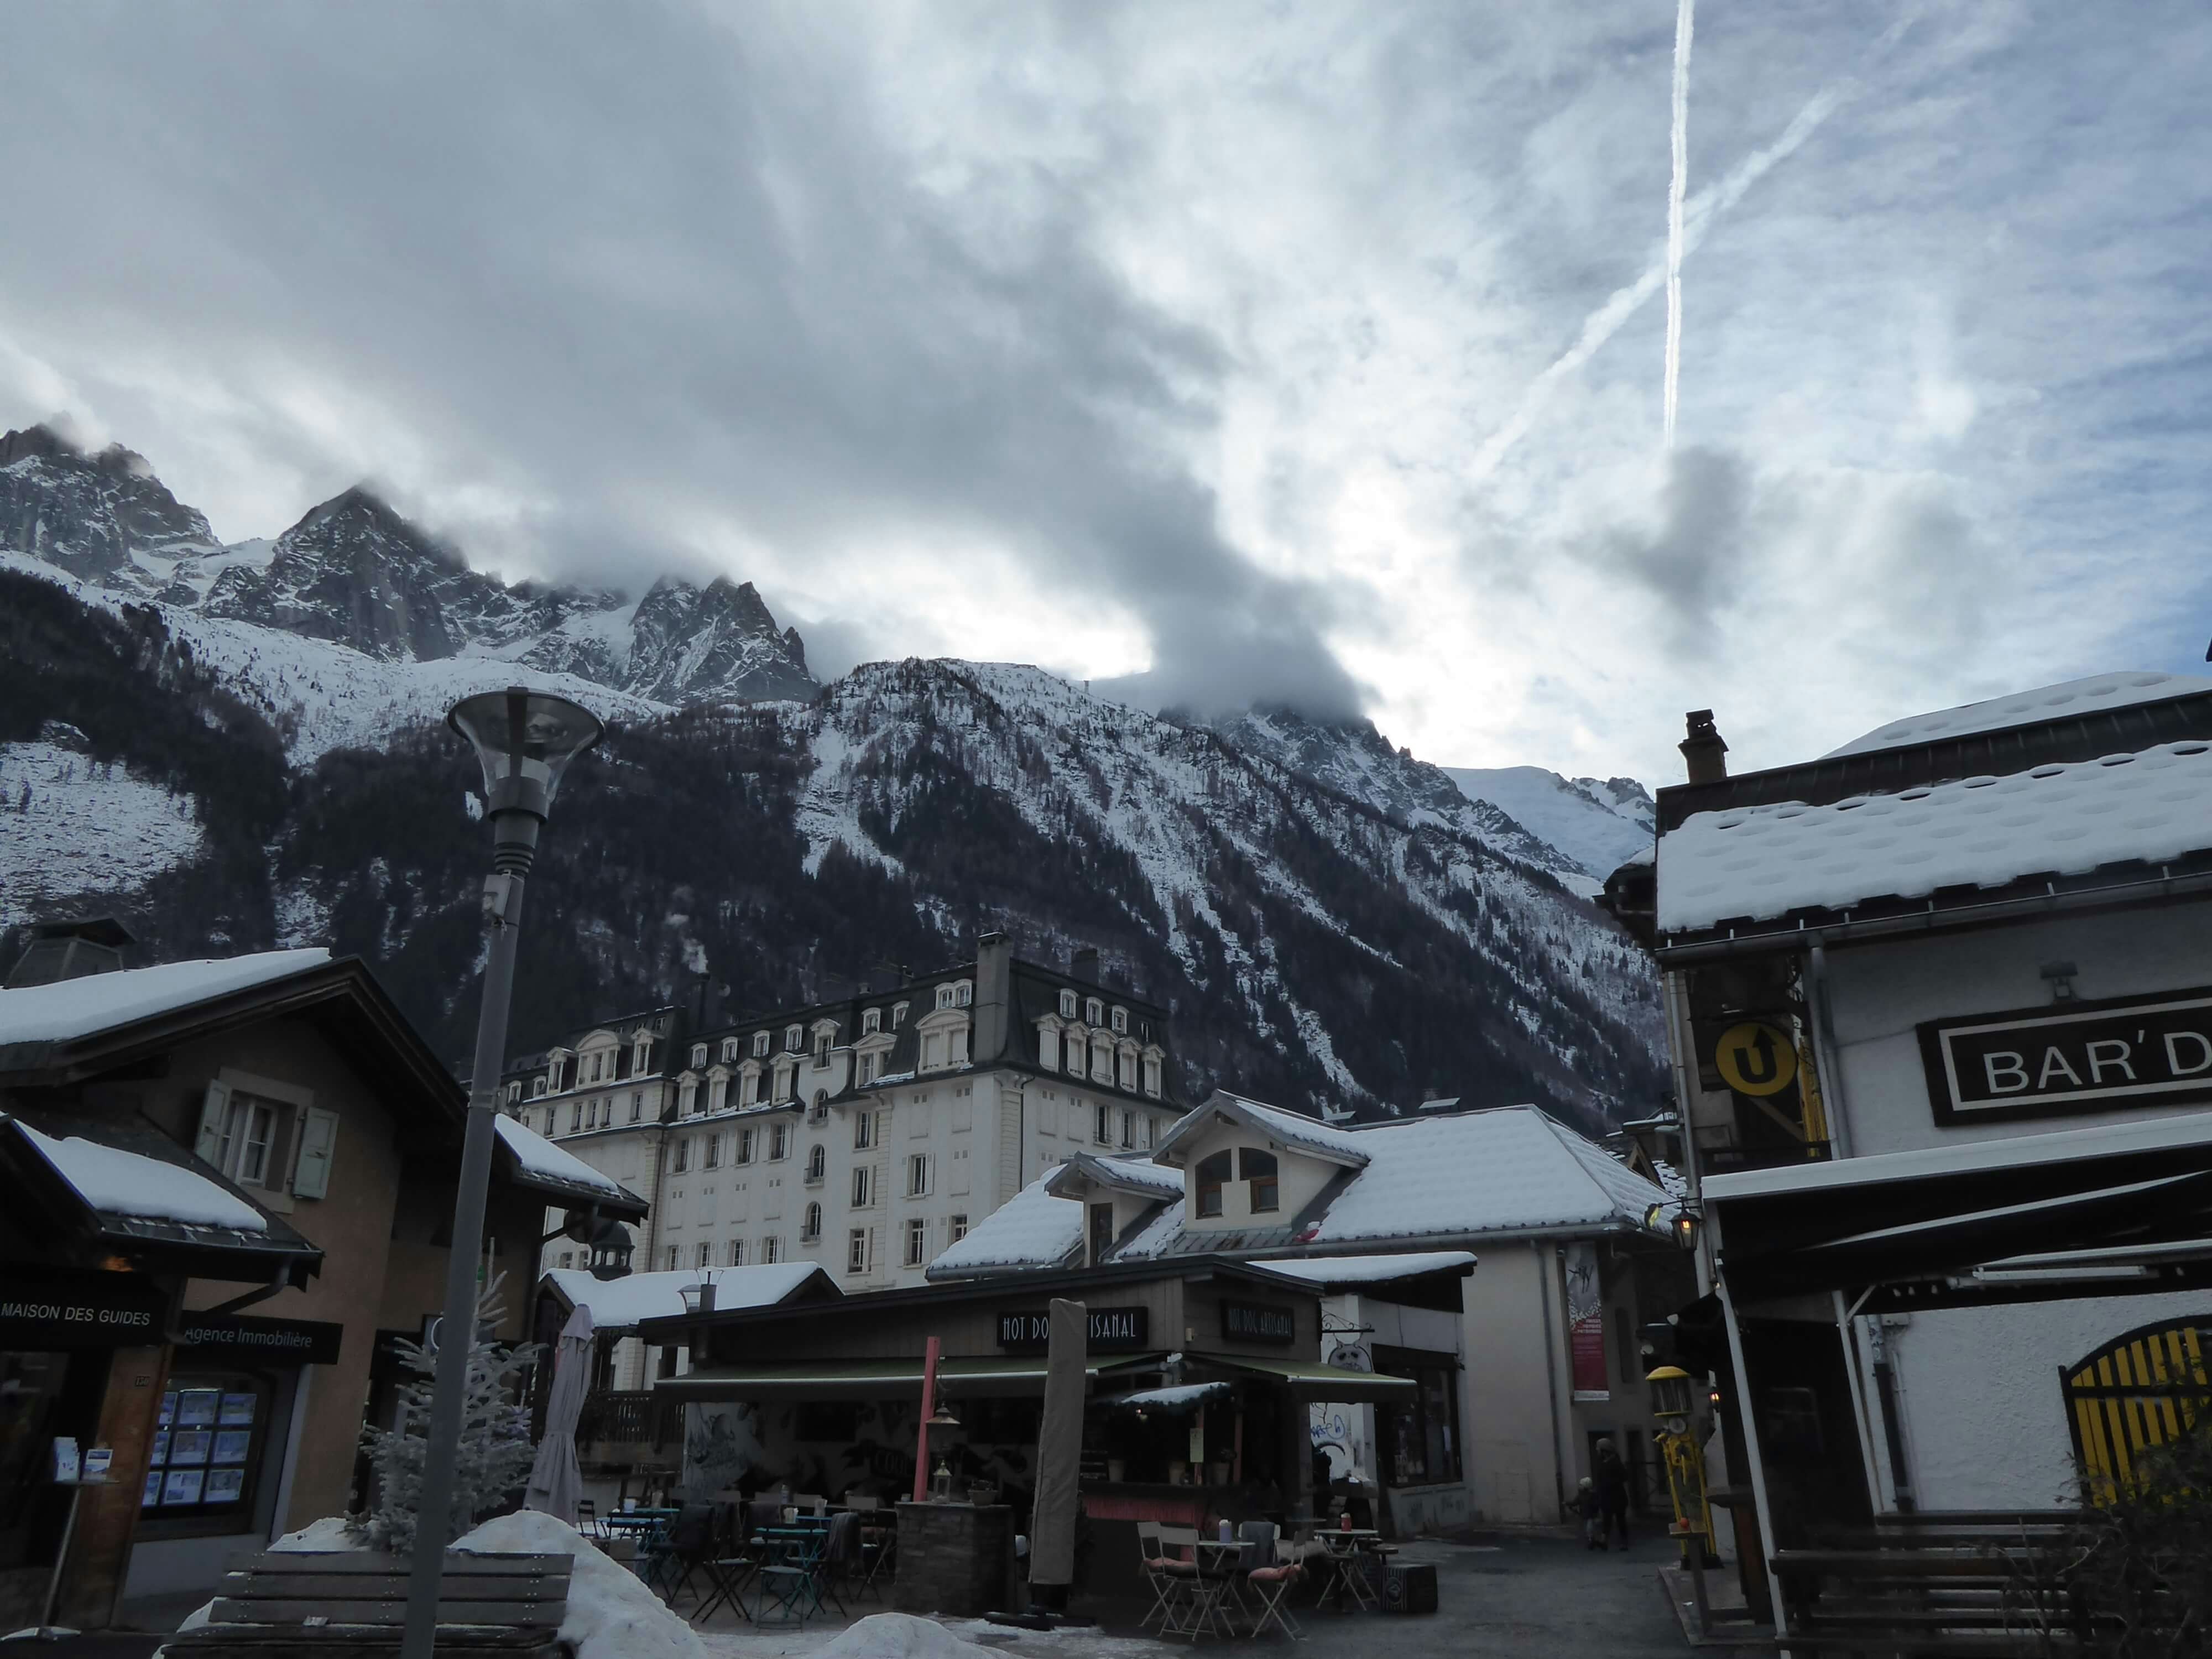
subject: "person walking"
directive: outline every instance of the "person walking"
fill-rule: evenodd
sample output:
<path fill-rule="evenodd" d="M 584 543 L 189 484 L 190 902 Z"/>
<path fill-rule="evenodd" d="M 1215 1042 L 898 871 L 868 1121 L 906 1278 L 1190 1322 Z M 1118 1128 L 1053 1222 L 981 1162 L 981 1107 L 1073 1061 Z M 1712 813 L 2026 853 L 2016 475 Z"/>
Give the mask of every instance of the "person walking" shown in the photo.
<path fill-rule="evenodd" d="M 1585 1548 L 1592 1551 L 1603 1549 L 1607 1543 L 1603 1511 L 1592 1480 L 1589 1476 L 1580 1477 L 1574 1499 L 1575 1511 L 1580 1520 Z"/>
<path fill-rule="evenodd" d="M 1608 1542 L 1617 1524 L 1622 1551 L 1630 1549 L 1627 1516 L 1627 1471 L 1613 1442 L 1610 1437 L 1599 1440 L 1594 1452 L 1593 1479 L 1602 1516 L 1598 1548 Z"/>

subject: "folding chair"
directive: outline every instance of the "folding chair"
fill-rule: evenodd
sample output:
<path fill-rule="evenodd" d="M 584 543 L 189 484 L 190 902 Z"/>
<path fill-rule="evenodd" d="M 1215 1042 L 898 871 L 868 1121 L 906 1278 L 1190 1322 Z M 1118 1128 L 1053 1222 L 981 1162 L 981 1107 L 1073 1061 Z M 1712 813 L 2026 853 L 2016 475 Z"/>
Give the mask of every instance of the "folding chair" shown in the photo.
<path fill-rule="evenodd" d="M 1271 1621 L 1293 1640 L 1304 1638 L 1304 1631 L 1288 1611 L 1289 1594 L 1303 1576 L 1303 1567 L 1297 1559 L 1288 1557 L 1278 1539 L 1269 1543 L 1270 1564 L 1250 1569 L 1246 1577 L 1259 1604 L 1259 1613 L 1249 1634 L 1256 1638 Z"/>
<path fill-rule="evenodd" d="M 720 1553 L 714 1505 L 704 1503 L 685 1503 L 670 1526 L 659 1556 L 658 1575 L 666 1585 L 665 1599 L 672 1608 L 689 1585 L 694 1574 Z"/>
<path fill-rule="evenodd" d="M 1181 1583 L 1173 1570 L 1176 1565 L 1165 1553 L 1158 1522 L 1141 1519 L 1135 1526 L 1142 1578 L 1155 1597 L 1151 1607 L 1139 1621 L 1139 1630 L 1149 1627 L 1156 1619 L 1161 1620 L 1164 1630 L 1170 1613 L 1170 1602 Z"/>
<path fill-rule="evenodd" d="M 595 1538 L 601 1538 L 606 1535 L 597 1513 L 595 1500 L 580 1498 L 576 1504 L 576 1528 L 579 1532 Z"/>
<path fill-rule="evenodd" d="M 857 1563 L 858 1516 L 848 1510 L 829 1518 L 823 1545 L 820 1581 L 817 1594 L 817 1607 L 820 1608 L 823 1595 L 836 1602 L 840 1615 L 849 1614 L 837 1588 L 837 1580 L 848 1575 Z"/>
<path fill-rule="evenodd" d="M 1157 1528 L 1164 1571 L 1174 1583 L 1159 1633 L 1187 1635 L 1194 1639 L 1216 1624 L 1215 1609 L 1220 1578 L 1202 1573 L 1198 1562 L 1198 1535 L 1196 1528 L 1161 1524 Z"/>
<path fill-rule="evenodd" d="M 856 1598 L 872 1594 L 881 1600 L 883 1593 L 877 1581 L 888 1569 L 895 1573 L 897 1548 L 897 1532 L 895 1525 L 885 1524 L 861 1530 L 860 1546 L 864 1571 L 856 1592 Z"/>

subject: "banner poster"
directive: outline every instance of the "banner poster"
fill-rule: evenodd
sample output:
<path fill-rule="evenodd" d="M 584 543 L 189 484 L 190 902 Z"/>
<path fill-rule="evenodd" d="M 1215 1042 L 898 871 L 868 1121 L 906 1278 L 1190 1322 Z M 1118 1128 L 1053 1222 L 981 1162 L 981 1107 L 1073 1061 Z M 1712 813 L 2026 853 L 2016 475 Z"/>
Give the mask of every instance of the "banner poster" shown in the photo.
<path fill-rule="evenodd" d="M 1593 1242 L 1583 1241 L 1567 1245 L 1564 1261 L 1566 1302 L 1566 1320 L 1573 1400 L 1584 1401 L 1609 1401 L 1604 1340 L 1604 1318 L 1596 1247 Z"/>

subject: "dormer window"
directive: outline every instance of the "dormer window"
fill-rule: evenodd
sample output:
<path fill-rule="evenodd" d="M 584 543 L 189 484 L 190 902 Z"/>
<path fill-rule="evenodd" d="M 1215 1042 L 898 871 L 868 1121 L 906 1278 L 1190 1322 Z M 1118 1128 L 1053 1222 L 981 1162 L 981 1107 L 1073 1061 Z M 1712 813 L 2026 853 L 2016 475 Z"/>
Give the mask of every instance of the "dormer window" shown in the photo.
<path fill-rule="evenodd" d="M 533 1099 L 543 1097 L 546 1091 L 547 1085 L 545 1077 L 540 1076 L 532 1079 L 532 1096 Z"/>
<path fill-rule="evenodd" d="M 956 1006 L 965 1007 L 972 1005 L 973 996 L 973 988 L 971 982 L 963 981 L 955 987 L 955 1000 Z"/>
<path fill-rule="evenodd" d="M 1116 1034 L 1127 1035 L 1129 1027 L 1128 1012 L 1126 1007 L 1115 1006 L 1111 1010 L 1110 1028 Z"/>
<path fill-rule="evenodd" d="M 787 1052 L 795 1054 L 800 1052 L 804 1047 L 805 1038 L 804 1028 L 797 1024 L 787 1027 L 785 1033 L 785 1048 Z"/>
<path fill-rule="evenodd" d="M 733 1062 L 738 1058 L 739 1044 L 738 1039 L 732 1037 L 724 1040 L 721 1046 L 721 1060 L 725 1064 Z"/>
<path fill-rule="evenodd" d="M 1085 1006 L 1085 1024 L 1095 1026 L 1102 1024 L 1103 1019 L 1103 1005 L 1101 1000 L 1095 998 L 1087 999 Z"/>
<path fill-rule="evenodd" d="M 1196 1213 L 1200 1218 L 1218 1218 L 1223 1214 L 1223 1194 L 1224 1186 L 1231 1176 L 1231 1153 L 1224 1150 L 1201 1160 L 1197 1165 L 1195 1193 Z"/>
<path fill-rule="evenodd" d="M 817 1031 L 814 1040 L 813 1058 L 817 1064 L 827 1063 L 830 1054 L 834 1033 L 826 1028 Z"/>
<path fill-rule="evenodd" d="M 1238 1151 L 1239 1177 L 1249 1183 L 1249 1210 L 1255 1214 L 1276 1212 L 1279 1207 L 1278 1161 L 1273 1153 L 1247 1146 Z"/>
<path fill-rule="evenodd" d="M 881 1021 L 881 1009 L 869 1009 L 863 1012 L 861 1018 L 861 1030 L 863 1035 L 872 1035 L 879 1032 Z"/>
<path fill-rule="evenodd" d="M 705 1043 L 694 1044 L 691 1052 L 691 1065 L 696 1068 L 704 1068 L 708 1063 L 708 1048 Z"/>
<path fill-rule="evenodd" d="M 1076 1018 L 1078 1012 L 1078 995 L 1073 990 L 1062 989 L 1059 997 L 1059 1011 L 1060 1018 L 1070 1020 Z"/>
<path fill-rule="evenodd" d="M 935 994 L 935 1007 L 939 1010 L 950 1009 L 955 1006 L 956 988 L 948 984 L 937 987 Z"/>
<path fill-rule="evenodd" d="M 891 1027 L 894 1032 L 902 1027 L 908 1008 L 910 1005 L 903 1000 L 894 1005 L 892 1010 Z"/>
<path fill-rule="evenodd" d="M 771 1039 L 771 1033 L 764 1029 L 753 1034 L 752 1052 L 755 1058 L 765 1058 L 769 1054 Z"/>

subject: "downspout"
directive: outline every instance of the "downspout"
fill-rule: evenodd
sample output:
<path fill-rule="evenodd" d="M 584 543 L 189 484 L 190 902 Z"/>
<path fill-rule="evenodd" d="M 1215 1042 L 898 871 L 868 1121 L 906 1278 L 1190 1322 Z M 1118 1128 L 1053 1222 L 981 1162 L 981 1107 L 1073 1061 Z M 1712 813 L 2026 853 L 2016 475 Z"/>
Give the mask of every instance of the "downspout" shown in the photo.
<path fill-rule="evenodd" d="M 1553 1328 L 1553 1281 L 1541 1240 L 1531 1239 L 1530 1246 L 1539 1276 L 1540 1300 L 1542 1310 L 1544 1344 L 1547 1362 L 1547 1398 L 1550 1411 L 1552 1451 L 1554 1477 L 1554 1516 L 1564 1516 L 1564 1461 L 1561 1449 L 1561 1424 L 1559 1395 L 1556 1348 Z"/>
<path fill-rule="evenodd" d="M 1825 944 L 1816 941 L 1809 948 L 1807 973 L 1809 991 L 1808 1006 L 1814 1030 L 1815 1056 L 1820 1072 L 1820 1091 L 1826 1116 L 1832 1159 L 1851 1157 L 1850 1109 L 1843 1091 L 1840 1061 L 1834 1045 L 1828 964 Z"/>

